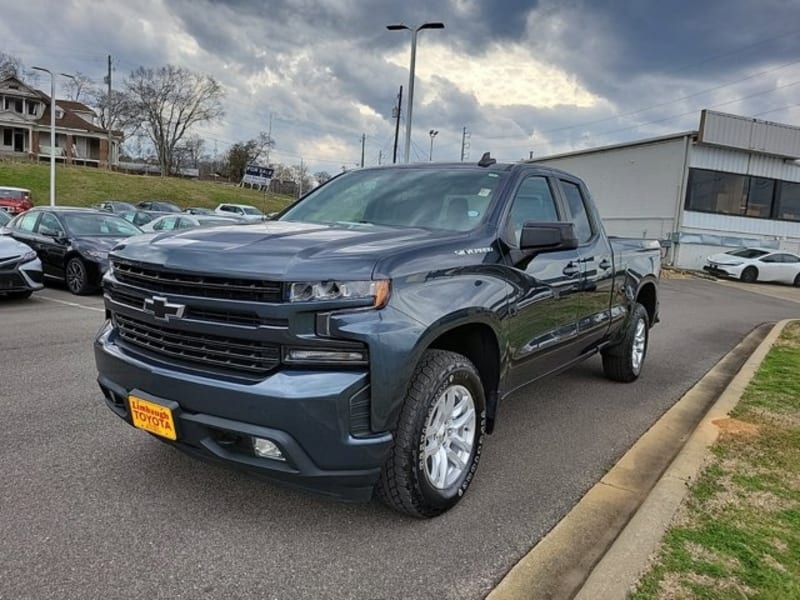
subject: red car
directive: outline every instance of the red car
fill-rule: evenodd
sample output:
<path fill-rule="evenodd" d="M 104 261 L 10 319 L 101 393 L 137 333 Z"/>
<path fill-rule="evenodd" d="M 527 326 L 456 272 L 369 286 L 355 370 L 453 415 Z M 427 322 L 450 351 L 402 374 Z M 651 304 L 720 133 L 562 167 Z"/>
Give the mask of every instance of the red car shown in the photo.
<path fill-rule="evenodd" d="M 24 188 L 0 186 L 0 210 L 4 210 L 10 214 L 15 215 L 26 211 L 33 207 L 30 190 Z"/>

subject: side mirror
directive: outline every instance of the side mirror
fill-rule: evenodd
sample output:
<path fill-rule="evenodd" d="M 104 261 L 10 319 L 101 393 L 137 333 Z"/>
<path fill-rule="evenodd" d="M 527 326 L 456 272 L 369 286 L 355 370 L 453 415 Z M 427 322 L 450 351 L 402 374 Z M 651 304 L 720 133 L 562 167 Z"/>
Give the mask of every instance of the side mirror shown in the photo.
<path fill-rule="evenodd" d="M 519 247 L 523 250 L 536 250 L 540 252 L 545 252 L 575 249 L 580 245 L 575 233 L 573 223 L 557 222 L 529 222 L 524 224 L 521 235 Z"/>
<path fill-rule="evenodd" d="M 63 242 L 65 237 L 63 231 L 57 230 L 44 226 L 39 229 L 39 233 L 45 236 L 54 238 L 58 242 Z"/>

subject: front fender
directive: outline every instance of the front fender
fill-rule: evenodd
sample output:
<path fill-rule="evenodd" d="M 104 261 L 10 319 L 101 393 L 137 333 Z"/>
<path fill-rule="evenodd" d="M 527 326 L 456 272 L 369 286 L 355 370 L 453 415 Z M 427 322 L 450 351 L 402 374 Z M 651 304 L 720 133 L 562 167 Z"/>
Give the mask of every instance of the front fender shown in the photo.
<path fill-rule="evenodd" d="M 381 310 L 354 311 L 331 315 L 330 323 L 332 336 L 362 341 L 368 346 L 370 358 L 371 422 L 373 431 L 393 430 L 406 394 L 408 383 L 422 355 L 440 336 L 460 326 L 472 324 L 484 324 L 491 328 L 497 338 L 501 340 L 501 321 L 506 312 L 510 286 L 506 282 L 473 273 L 466 273 L 445 278 L 394 282 L 389 306 Z"/>

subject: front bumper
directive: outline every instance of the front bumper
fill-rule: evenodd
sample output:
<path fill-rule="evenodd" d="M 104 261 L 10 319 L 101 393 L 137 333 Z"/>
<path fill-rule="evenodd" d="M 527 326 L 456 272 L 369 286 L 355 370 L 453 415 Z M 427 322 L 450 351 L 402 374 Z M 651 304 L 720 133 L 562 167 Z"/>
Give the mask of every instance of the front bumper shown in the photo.
<path fill-rule="evenodd" d="M 346 500 L 369 500 L 392 441 L 392 435 L 386 432 L 357 438 L 350 433 L 350 401 L 369 387 L 367 371 L 281 370 L 254 384 L 239 383 L 166 368 L 129 353 L 117 343 L 115 331 L 106 325 L 95 340 L 95 356 L 99 374 L 98 381 L 110 410 L 132 425 L 127 396 L 131 394 L 172 408 L 177 434 L 177 441 L 160 439 L 198 458 L 231 466 L 298 487 Z M 268 438 L 278 445 L 287 461 L 256 457 L 251 448 L 252 437 Z"/>
<path fill-rule="evenodd" d="M 43 274 L 41 261 L 37 258 L 23 263 L 10 264 L 0 265 L 0 293 L 10 293 L 32 291 L 36 291 L 43 288 Z"/>
<path fill-rule="evenodd" d="M 726 265 L 714 263 L 707 263 L 703 268 L 703 270 L 713 275 L 722 277 L 739 278 L 744 267 L 740 265 L 732 266 L 734 265 Z"/>

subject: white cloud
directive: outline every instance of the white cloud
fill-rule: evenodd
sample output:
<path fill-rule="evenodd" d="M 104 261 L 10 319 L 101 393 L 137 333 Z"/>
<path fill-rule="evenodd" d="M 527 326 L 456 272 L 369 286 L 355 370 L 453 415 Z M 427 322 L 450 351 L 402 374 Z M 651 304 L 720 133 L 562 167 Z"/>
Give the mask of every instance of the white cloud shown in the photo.
<path fill-rule="evenodd" d="M 537 60 L 528 49 L 519 44 L 493 44 L 478 56 L 470 56 L 440 44 L 418 44 L 416 77 L 422 80 L 431 80 L 434 76 L 443 78 L 451 82 L 462 92 L 474 95 L 481 105 L 496 106 L 528 105 L 537 108 L 552 108 L 558 106 L 592 107 L 601 100 L 581 85 L 576 78 L 557 67 Z M 408 52 L 399 52 L 387 56 L 386 61 L 399 66 L 408 67 Z M 438 98 L 432 86 L 421 86 L 422 101 L 426 103 L 435 102 Z"/>

